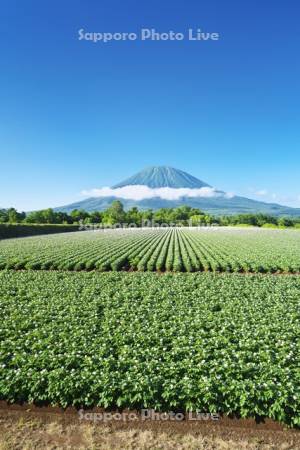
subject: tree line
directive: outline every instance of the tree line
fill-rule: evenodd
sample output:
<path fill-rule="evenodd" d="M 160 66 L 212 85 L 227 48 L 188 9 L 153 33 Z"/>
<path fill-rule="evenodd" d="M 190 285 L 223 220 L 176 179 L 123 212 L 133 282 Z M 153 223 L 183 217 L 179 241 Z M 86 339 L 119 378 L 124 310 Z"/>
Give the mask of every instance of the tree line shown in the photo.
<path fill-rule="evenodd" d="M 0 223 L 23 224 L 78 224 L 82 223 L 87 224 L 102 224 L 107 225 L 124 224 L 140 226 L 152 223 L 159 224 L 167 224 L 181 226 L 185 226 L 189 225 L 196 226 L 200 225 L 209 226 L 213 225 L 226 226 L 230 225 L 269 226 L 296 227 L 300 227 L 300 218 L 278 217 L 259 213 L 257 214 L 239 214 L 227 216 L 215 216 L 206 213 L 197 208 L 193 208 L 188 206 L 182 206 L 174 208 L 163 208 L 156 210 L 140 210 L 135 206 L 125 212 L 123 205 L 120 201 L 115 200 L 107 210 L 90 212 L 80 209 L 75 209 L 69 213 L 55 211 L 51 208 L 27 213 L 23 212 L 19 212 L 14 208 L 4 209 L 0 210 Z"/>

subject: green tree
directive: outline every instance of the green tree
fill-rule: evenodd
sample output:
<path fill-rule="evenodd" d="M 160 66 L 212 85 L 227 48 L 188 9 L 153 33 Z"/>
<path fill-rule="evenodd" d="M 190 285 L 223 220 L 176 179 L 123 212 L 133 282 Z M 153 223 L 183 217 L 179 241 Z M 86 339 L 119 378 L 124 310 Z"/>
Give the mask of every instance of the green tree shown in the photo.
<path fill-rule="evenodd" d="M 190 217 L 190 224 L 193 226 L 200 226 L 205 224 L 206 222 L 205 218 L 206 216 L 202 214 L 195 214 Z"/>
<path fill-rule="evenodd" d="M 113 224 L 120 223 L 120 224 L 124 223 L 125 218 L 125 214 L 123 204 L 118 200 L 114 200 L 116 201 L 113 201 L 110 207 L 105 211 L 104 216 L 106 220 L 106 223 Z"/>
<path fill-rule="evenodd" d="M 72 219 L 73 223 L 78 223 L 80 221 L 84 221 L 89 215 L 86 211 L 82 210 L 74 209 L 76 210 L 71 211 L 70 215 Z"/>
<path fill-rule="evenodd" d="M 3 223 L 8 222 L 8 217 L 7 210 L 3 209 L 1 209 L 0 212 L 0 223 Z"/>
<path fill-rule="evenodd" d="M 293 220 L 292 220 L 288 218 L 287 218 L 282 217 L 278 219 L 278 225 L 281 226 L 286 227 L 290 227 L 294 225 L 294 224 Z"/>
<path fill-rule="evenodd" d="M 24 220 L 26 216 L 24 212 L 20 213 L 14 208 L 9 208 L 2 217 L 2 218 L 4 217 L 7 219 L 4 221 L 11 223 L 20 223 Z"/>
<path fill-rule="evenodd" d="M 137 207 L 132 207 L 131 209 L 127 211 L 126 216 L 126 222 L 129 224 L 134 224 L 138 226 L 140 226 L 142 221 L 142 214 L 138 209 Z"/>
<path fill-rule="evenodd" d="M 98 211 L 94 211 L 90 213 L 90 217 L 91 223 L 97 224 L 95 223 L 100 223 L 102 222 L 103 214 L 102 212 Z"/>
<path fill-rule="evenodd" d="M 7 212 L 8 220 L 9 223 L 16 223 L 17 221 L 18 214 L 15 208 L 9 208 Z"/>

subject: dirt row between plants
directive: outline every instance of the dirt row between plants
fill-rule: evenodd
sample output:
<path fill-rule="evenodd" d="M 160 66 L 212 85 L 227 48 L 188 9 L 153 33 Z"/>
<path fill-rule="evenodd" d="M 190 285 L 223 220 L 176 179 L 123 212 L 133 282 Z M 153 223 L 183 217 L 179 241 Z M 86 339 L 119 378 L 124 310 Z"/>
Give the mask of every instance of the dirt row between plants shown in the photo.
<path fill-rule="evenodd" d="M 86 269 L 75 270 L 57 269 L 16 269 L 12 268 L 8 269 L 0 269 L 0 271 L 21 272 L 50 272 L 73 273 L 80 273 L 84 272 L 89 273 L 100 273 L 98 274 L 107 273 L 138 273 L 142 274 L 149 273 L 155 274 L 163 276 L 166 275 L 189 274 L 214 274 L 218 276 L 225 275 L 238 275 L 251 276 L 255 275 L 266 276 L 300 276 L 300 272 L 287 272 L 279 271 L 275 272 L 261 271 L 254 272 L 241 270 L 242 271 L 230 271 L 222 270 L 218 271 L 208 270 L 203 270 L 193 271 L 189 272 L 185 270 L 179 271 L 163 271 L 157 270 L 151 271 L 149 270 L 143 271 L 130 267 L 115 271 L 111 269 L 103 271 L 94 269 L 90 270 Z"/>

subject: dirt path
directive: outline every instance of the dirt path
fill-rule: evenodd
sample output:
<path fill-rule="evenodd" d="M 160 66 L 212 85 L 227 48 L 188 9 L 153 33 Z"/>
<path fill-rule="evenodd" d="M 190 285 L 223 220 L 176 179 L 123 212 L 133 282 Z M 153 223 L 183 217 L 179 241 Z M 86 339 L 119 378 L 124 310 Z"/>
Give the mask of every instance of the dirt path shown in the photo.
<path fill-rule="evenodd" d="M 23 449 L 98 449 L 102 450 L 119 449 L 135 449 L 139 450 L 168 449 L 193 450 L 234 449 L 266 450 L 264 449 L 296 450 L 300 449 L 300 431 L 285 428 L 280 424 L 270 420 L 258 423 L 251 419 L 236 419 L 222 418 L 218 421 L 204 420 L 194 422 L 185 420 L 180 422 L 170 421 L 129 421 L 125 422 L 113 421 L 92 423 L 92 421 L 80 420 L 78 412 L 73 408 L 69 408 L 65 411 L 59 408 L 12 405 L 8 406 L 5 402 L 0 402 L 0 450 Z M 94 412 L 102 411 L 95 408 Z"/>

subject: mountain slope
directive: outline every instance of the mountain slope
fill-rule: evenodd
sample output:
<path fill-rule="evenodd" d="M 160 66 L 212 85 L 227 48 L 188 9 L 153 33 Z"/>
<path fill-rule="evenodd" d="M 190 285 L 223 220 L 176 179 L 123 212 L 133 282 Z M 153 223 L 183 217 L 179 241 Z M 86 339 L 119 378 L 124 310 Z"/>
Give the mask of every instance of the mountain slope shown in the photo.
<path fill-rule="evenodd" d="M 110 196 L 101 198 L 91 198 L 65 206 L 55 208 L 57 211 L 70 212 L 74 209 L 83 209 L 89 211 L 102 211 L 108 208 L 114 200 L 120 200 L 123 204 L 125 209 L 127 210 L 134 206 L 142 210 L 177 207 L 182 205 L 186 205 L 200 209 L 210 214 L 219 215 L 228 215 L 242 213 L 259 213 L 268 214 L 276 216 L 300 216 L 300 208 L 292 208 L 276 204 L 265 203 L 242 197 L 237 196 L 230 198 L 221 197 L 211 198 L 194 198 L 184 197 L 179 200 L 167 200 L 156 197 L 149 199 L 141 200 L 137 201 L 124 199 Z"/>
<path fill-rule="evenodd" d="M 113 189 L 133 185 L 144 185 L 153 188 L 169 187 L 172 188 L 194 188 L 211 187 L 206 183 L 194 177 L 183 171 L 166 166 L 151 166 L 138 173 L 127 179 L 113 186 Z"/>
<path fill-rule="evenodd" d="M 69 212 L 75 209 L 83 209 L 87 211 L 101 211 L 107 209 L 115 199 L 121 200 L 126 210 L 134 206 L 142 210 L 177 207 L 183 205 L 198 208 L 210 214 L 219 215 L 227 215 L 241 213 L 261 213 L 279 216 L 300 216 L 300 208 L 293 208 L 272 203 L 266 203 L 238 196 L 228 197 L 221 191 L 213 191 L 218 195 L 206 196 L 187 196 L 174 200 L 158 197 L 157 191 L 154 191 L 153 197 L 140 200 L 121 198 L 121 190 L 116 191 L 116 195 L 111 195 L 99 197 L 92 197 L 85 200 L 61 207 L 55 208 L 56 211 Z M 110 190 L 128 187 L 143 185 L 153 189 L 165 188 L 166 187 L 175 189 L 184 188 L 191 189 L 212 188 L 208 184 L 180 170 L 165 166 L 152 166 L 115 185 Z"/>

